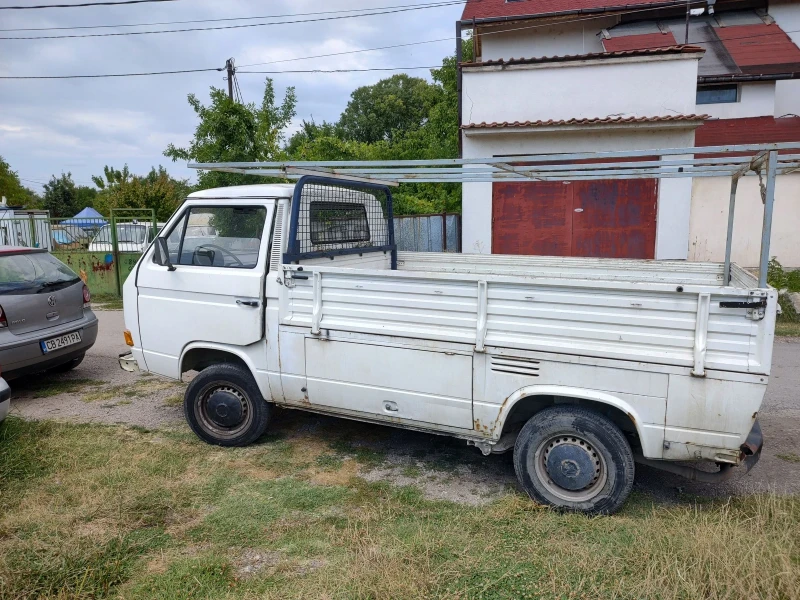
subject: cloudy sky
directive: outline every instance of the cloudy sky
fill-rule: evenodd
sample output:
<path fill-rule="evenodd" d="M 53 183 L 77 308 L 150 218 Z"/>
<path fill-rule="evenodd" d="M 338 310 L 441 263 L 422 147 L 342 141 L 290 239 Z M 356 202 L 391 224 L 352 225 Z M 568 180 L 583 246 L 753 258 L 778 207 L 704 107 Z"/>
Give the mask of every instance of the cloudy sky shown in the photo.
<path fill-rule="evenodd" d="M 454 42 L 446 41 L 386 50 L 248 67 L 243 65 L 452 37 L 463 4 L 321 22 L 164 34 L 68 39 L 0 40 L 0 75 L 62 75 L 142 72 L 223 67 L 227 57 L 233 57 L 241 70 L 325 69 L 428 66 L 437 65 L 444 56 L 453 52 Z M 123 78 L 52 80 L 0 80 L 0 154 L 17 171 L 24 184 L 38 191 L 53 173 L 71 172 L 76 183 L 91 185 L 90 175 L 101 174 L 105 163 L 120 168 L 127 163 L 133 172 L 142 173 L 161 163 L 177 176 L 192 178 L 193 172 L 161 155 L 167 144 L 186 145 L 198 123 L 185 98 L 190 92 L 207 101 L 209 86 L 225 88 L 224 73 L 212 72 Z M 198 0 L 181 0 L 146 4 L 82 8 L 0 11 L 0 37 L 84 34 L 216 26 L 325 17 L 321 12 L 423 5 L 440 0 Z M 336 120 L 356 87 L 376 82 L 392 73 L 358 73 L 273 75 L 279 99 L 288 86 L 296 86 L 298 99 L 295 127 L 303 119 Z M 227 22 L 106 29 L 47 31 L 7 31 L 11 29 L 89 26 L 298 14 L 309 16 Z M 245 101 L 260 101 L 265 75 L 239 73 L 238 78 Z M 0 6 L 78 3 L 78 0 L 0 0 Z M 418 70 L 411 73 L 429 78 L 428 71 Z"/>

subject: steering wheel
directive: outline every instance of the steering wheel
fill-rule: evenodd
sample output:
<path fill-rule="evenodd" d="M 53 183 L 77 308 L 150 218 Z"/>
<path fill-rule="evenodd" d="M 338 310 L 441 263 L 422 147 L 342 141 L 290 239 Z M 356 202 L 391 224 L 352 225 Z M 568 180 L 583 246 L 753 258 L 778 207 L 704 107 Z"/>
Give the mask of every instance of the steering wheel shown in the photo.
<path fill-rule="evenodd" d="M 236 262 L 238 266 L 244 267 L 244 263 L 239 259 L 239 257 L 227 249 L 214 244 L 203 244 L 195 248 L 193 254 L 197 255 L 199 250 L 207 248 L 211 249 L 215 249 L 220 251 L 224 254 L 229 256 Z"/>

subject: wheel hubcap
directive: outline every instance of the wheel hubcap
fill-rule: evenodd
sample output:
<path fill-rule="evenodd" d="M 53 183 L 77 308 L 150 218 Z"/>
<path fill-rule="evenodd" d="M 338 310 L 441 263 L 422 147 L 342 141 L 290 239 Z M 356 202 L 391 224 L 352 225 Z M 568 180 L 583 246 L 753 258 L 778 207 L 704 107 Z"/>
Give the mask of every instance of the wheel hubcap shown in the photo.
<path fill-rule="evenodd" d="M 211 421 L 222 427 L 234 427 L 242 422 L 244 418 L 244 410 L 241 398 L 232 389 L 219 389 L 210 394 L 207 401 L 207 413 Z"/>
<path fill-rule="evenodd" d="M 560 499 L 579 502 L 590 500 L 600 492 L 605 484 L 607 477 L 604 458 L 586 439 L 573 435 L 557 435 L 541 443 L 535 453 L 535 469 L 539 479 L 551 494 Z"/>
<path fill-rule="evenodd" d="M 599 473 L 599 463 L 592 455 L 591 449 L 587 444 L 560 440 L 545 450 L 545 465 L 547 473 L 555 484 L 570 491 L 577 491 L 585 488 L 591 484 Z"/>

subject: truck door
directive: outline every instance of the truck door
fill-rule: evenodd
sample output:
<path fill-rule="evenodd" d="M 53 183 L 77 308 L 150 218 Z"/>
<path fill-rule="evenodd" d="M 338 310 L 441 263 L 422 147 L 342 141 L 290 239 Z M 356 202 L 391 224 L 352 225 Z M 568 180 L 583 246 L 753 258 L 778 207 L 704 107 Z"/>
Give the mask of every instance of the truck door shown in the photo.
<path fill-rule="evenodd" d="M 143 354 L 149 370 L 170 377 L 180 377 L 180 357 L 187 344 L 202 341 L 243 347 L 263 339 L 263 294 L 269 239 L 268 217 L 272 210 L 273 200 L 237 200 L 189 201 L 180 215 L 173 218 L 159 236 L 166 239 L 173 270 L 154 262 L 152 247 L 144 257 L 138 272 L 137 288 L 140 332 Z"/>

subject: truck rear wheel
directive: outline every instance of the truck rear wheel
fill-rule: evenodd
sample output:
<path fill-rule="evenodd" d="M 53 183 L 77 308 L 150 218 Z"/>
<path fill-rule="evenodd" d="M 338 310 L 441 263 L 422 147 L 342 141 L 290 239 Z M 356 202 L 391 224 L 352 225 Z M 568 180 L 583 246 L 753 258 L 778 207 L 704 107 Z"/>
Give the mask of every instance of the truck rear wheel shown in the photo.
<path fill-rule="evenodd" d="M 261 394 L 251 374 L 246 370 L 236 365 L 224 364 L 206 368 L 195 377 L 187 388 L 184 399 L 184 411 L 187 422 L 196 435 L 209 444 L 224 446 L 246 446 L 256 441 L 266 430 L 270 415 L 270 407 Z"/>
<path fill-rule="evenodd" d="M 635 469 L 633 456 L 629 443 L 618 427 L 604 415 L 581 407 L 565 405 L 548 408 L 534 415 L 523 427 L 515 443 L 514 454 L 515 471 L 522 486 L 532 499 L 540 503 L 566 510 L 591 514 L 612 514 L 621 508 L 632 489 Z"/>

